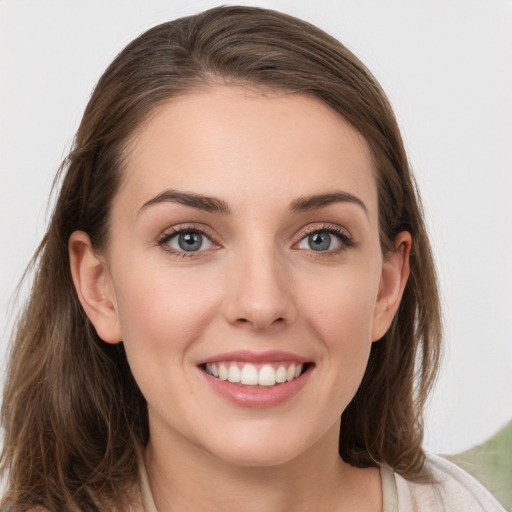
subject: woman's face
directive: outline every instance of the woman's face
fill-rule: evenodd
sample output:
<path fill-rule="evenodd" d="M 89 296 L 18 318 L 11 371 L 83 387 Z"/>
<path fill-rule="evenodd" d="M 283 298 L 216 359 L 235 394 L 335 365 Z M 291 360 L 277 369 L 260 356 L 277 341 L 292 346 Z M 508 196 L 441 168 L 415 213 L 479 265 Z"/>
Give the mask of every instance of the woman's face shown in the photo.
<path fill-rule="evenodd" d="M 289 461 L 322 442 L 337 443 L 340 415 L 356 392 L 364 373 L 372 343 L 383 335 L 392 318 L 403 284 L 403 256 L 383 260 L 379 244 L 377 194 L 371 157 L 364 139 L 345 121 L 317 100 L 300 95 L 262 94 L 242 88 L 221 87 L 180 97 L 161 107 L 137 135 L 128 153 L 122 185 L 113 203 L 110 228 L 111 238 L 103 274 L 96 273 L 110 309 L 104 316 L 108 321 L 90 315 L 101 337 L 110 343 L 123 340 L 132 372 L 149 405 L 150 443 L 164 447 L 168 442 L 241 465 L 272 465 Z"/>

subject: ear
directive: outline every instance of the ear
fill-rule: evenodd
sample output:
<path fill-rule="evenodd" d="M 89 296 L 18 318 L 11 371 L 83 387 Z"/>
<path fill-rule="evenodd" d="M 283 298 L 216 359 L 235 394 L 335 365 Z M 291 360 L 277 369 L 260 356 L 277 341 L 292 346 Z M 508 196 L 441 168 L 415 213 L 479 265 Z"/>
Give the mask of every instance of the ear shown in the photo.
<path fill-rule="evenodd" d="M 120 342 L 122 338 L 113 289 L 108 268 L 104 259 L 94 251 L 89 237 L 84 231 L 74 231 L 70 237 L 68 245 L 72 278 L 80 302 L 87 316 L 95 328 L 100 338 L 109 343 L 114 344 Z"/>
<path fill-rule="evenodd" d="M 376 341 L 383 337 L 387 331 L 398 309 L 409 274 L 409 258 L 412 241 L 411 236 L 409 232 L 404 231 L 398 234 L 395 240 L 393 252 L 385 256 L 382 266 L 382 272 L 378 295 L 374 313 L 374 319 L 372 329 L 372 341 Z"/>

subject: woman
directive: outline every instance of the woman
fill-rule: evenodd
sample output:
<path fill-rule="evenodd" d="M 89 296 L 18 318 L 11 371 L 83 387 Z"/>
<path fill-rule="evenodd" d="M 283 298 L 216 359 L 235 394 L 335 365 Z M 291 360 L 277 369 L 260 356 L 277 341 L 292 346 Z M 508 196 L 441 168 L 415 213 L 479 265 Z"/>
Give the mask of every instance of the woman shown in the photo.
<path fill-rule="evenodd" d="M 227 6 L 156 27 L 136 39 L 116 58 L 100 80 L 87 107 L 71 153 L 62 168 L 62 186 L 50 227 L 34 259 L 37 271 L 32 296 L 17 327 L 3 405 L 5 441 L 1 465 L 9 480 L 2 507 L 12 510 L 234 510 L 430 510 L 433 505 L 451 510 L 500 510 L 499 505 L 468 476 L 422 451 L 422 409 L 437 372 L 440 346 L 439 305 L 435 273 L 418 198 L 393 113 L 375 79 L 345 47 L 313 26 L 273 11 Z"/>

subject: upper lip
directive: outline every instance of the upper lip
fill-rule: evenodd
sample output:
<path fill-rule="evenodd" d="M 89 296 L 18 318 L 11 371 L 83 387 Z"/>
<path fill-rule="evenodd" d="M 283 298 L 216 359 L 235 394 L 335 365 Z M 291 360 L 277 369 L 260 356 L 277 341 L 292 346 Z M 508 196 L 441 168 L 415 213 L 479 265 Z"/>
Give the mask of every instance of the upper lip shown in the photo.
<path fill-rule="evenodd" d="M 273 350 L 272 351 L 258 352 L 247 350 L 239 350 L 215 355 L 200 361 L 199 361 L 198 365 L 209 363 L 213 363 L 227 361 L 250 362 L 254 363 L 277 362 L 285 361 L 301 363 L 311 362 L 311 359 L 289 352 Z"/>

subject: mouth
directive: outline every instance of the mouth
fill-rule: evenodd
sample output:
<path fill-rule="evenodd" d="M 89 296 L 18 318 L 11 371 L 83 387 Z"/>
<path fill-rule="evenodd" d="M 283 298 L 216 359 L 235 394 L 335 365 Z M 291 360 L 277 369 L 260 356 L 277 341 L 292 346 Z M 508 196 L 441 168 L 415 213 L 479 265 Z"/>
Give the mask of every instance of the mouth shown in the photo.
<path fill-rule="evenodd" d="M 278 406 L 293 399 L 305 386 L 312 374 L 316 364 L 307 358 L 290 352 L 274 351 L 257 352 L 244 350 L 216 355 L 198 362 L 197 366 L 207 385 L 219 396 L 238 407 L 258 409 L 264 409 Z"/>
<path fill-rule="evenodd" d="M 261 363 L 238 361 L 218 361 L 205 363 L 199 366 L 207 374 L 221 381 L 224 381 L 241 386 L 270 388 L 290 382 L 300 377 L 313 366 L 313 363 L 293 361 L 267 362 L 259 362 Z"/>

